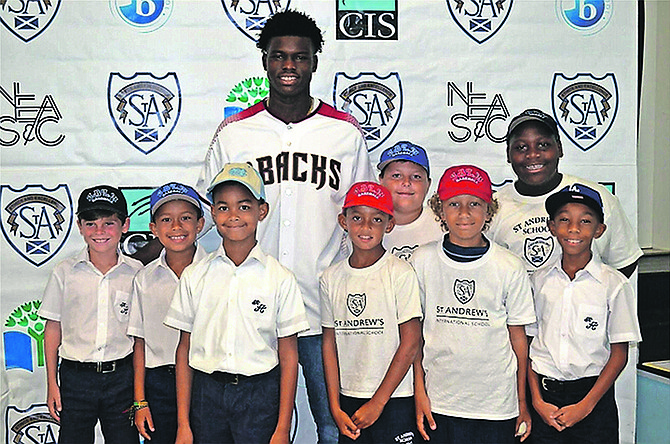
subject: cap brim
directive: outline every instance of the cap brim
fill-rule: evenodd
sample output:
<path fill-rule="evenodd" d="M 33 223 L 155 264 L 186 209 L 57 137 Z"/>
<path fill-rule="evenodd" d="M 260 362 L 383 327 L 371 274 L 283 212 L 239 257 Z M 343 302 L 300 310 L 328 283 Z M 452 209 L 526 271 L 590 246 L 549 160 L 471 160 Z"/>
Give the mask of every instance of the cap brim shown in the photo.
<path fill-rule="evenodd" d="M 202 207 L 199 201 L 190 196 L 183 194 L 171 194 L 158 200 L 151 209 L 151 215 L 154 215 L 157 209 L 164 204 L 171 201 L 177 200 L 181 200 L 186 201 L 192 204 L 202 212 Z"/>

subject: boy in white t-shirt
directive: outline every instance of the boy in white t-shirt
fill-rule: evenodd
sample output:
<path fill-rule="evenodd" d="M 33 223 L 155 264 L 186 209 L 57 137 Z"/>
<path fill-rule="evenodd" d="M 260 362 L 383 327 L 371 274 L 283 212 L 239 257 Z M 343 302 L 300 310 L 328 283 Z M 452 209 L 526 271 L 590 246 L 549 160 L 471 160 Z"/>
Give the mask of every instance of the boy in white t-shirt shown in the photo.
<path fill-rule="evenodd" d="M 430 209 L 423 207 L 431 183 L 429 161 L 426 151 L 421 146 L 405 141 L 400 141 L 393 146 L 383 151 L 378 166 L 379 172 L 379 182 L 389 190 L 393 200 L 395 227 L 391 232 L 384 236 L 383 244 L 391 253 L 404 260 L 409 260 L 414 250 L 421 245 L 441 238 L 443 233 L 439 221 Z"/>
<path fill-rule="evenodd" d="M 415 391 L 417 426 L 423 437 L 439 443 L 514 443 L 516 433 L 524 441 L 530 432 L 530 415 L 526 403 L 527 342 L 524 326 L 535 321 L 530 283 L 520 258 L 486 238 L 482 232 L 497 210 L 497 203 L 492 198 L 491 182 L 487 173 L 476 166 L 464 165 L 448 168 L 441 178 L 437 192 L 430 200 L 433 211 L 441 218 L 446 233 L 443 240 L 419 247 L 412 259 L 419 281 L 424 312 L 423 332 L 425 344 L 415 363 Z M 426 428 L 425 419 L 431 429 Z"/>
<path fill-rule="evenodd" d="M 267 216 L 269 209 L 261 177 L 257 171 L 245 163 L 228 163 L 212 181 L 207 197 L 212 203 L 212 218 L 222 239 L 222 245 L 206 258 L 185 268 L 165 320 L 165 324 L 181 330 L 176 356 L 177 404 L 178 427 L 176 443 L 288 443 L 298 374 L 297 334 L 309 328 L 301 295 L 295 276 L 275 259 L 261 251 L 256 239 L 257 224 Z"/>
<path fill-rule="evenodd" d="M 206 254 L 202 248 L 196 246 L 196 239 L 204 224 L 203 212 L 199 196 L 194 189 L 181 183 L 171 182 L 156 189 L 150 197 L 151 230 L 163 247 L 160 257 L 148 264 L 134 277 L 128 335 L 135 337 L 134 355 L 134 422 L 140 434 L 154 444 L 175 444 L 177 425 L 175 373 L 175 354 L 180 334 L 178 330 L 165 326 L 163 322 L 183 270 L 189 265 L 202 259 Z"/>
<path fill-rule="evenodd" d="M 373 182 L 359 182 L 352 186 L 346 196 L 342 212 L 338 218 L 340 224 L 348 233 L 353 245 L 353 252 L 350 257 L 326 269 L 320 280 L 322 313 L 324 366 L 328 396 L 331 412 L 340 431 L 340 443 L 414 443 L 414 410 L 411 365 L 419 348 L 421 311 L 416 276 L 411 266 L 385 250 L 381 245 L 383 236 L 393 229 L 393 202 L 387 189 Z"/>

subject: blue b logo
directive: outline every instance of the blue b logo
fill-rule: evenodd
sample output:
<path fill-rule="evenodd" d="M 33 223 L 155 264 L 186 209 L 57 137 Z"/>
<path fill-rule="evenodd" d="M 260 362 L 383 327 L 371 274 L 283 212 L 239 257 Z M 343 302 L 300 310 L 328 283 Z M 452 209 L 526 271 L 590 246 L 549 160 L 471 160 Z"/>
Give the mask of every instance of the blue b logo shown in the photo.
<path fill-rule="evenodd" d="M 612 15 L 613 0 L 556 0 L 556 12 L 569 26 L 576 30 L 589 34 L 597 33 L 607 25 Z"/>
<path fill-rule="evenodd" d="M 113 12 L 128 24 L 144 32 L 148 32 L 153 31 L 161 27 L 168 19 L 172 12 L 173 0 L 110 0 L 110 6 Z"/>

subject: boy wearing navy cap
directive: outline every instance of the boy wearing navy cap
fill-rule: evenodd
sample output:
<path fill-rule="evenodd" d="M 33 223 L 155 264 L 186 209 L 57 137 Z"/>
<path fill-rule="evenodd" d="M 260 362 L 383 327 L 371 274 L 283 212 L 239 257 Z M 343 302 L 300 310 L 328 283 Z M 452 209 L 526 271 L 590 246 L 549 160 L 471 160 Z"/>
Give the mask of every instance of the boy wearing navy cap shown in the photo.
<path fill-rule="evenodd" d="M 411 365 L 419 348 L 421 311 L 418 282 L 411 266 L 385 250 L 382 244 L 382 237 L 393 229 L 393 205 L 389 190 L 373 182 L 358 182 L 348 190 L 338 222 L 349 236 L 353 245 L 353 252 L 350 257 L 326 269 L 320 280 L 323 339 L 323 357 L 330 410 L 340 431 L 340 443 L 367 443 L 414 442 L 414 408 Z"/>
<path fill-rule="evenodd" d="M 395 227 L 391 232 L 384 236 L 383 246 L 402 259 L 409 260 L 414 250 L 419 246 L 441 238 L 443 233 L 440 227 L 439 220 L 423 205 L 431 183 L 429 161 L 426 151 L 420 146 L 407 141 L 400 141 L 393 146 L 383 151 L 380 157 L 380 161 L 377 167 L 379 171 L 379 182 L 389 190 L 393 200 Z"/>
<path fill-rule="evenodd" d="M 134 278 L 128 335 L 135 337 L 134 355 L 134 422 L 140 434 L 153 443 L 175 443 L 177 424 L 175 381 L 175 354 L 180 335 L 178 330 L 165 326 L 163 322 L 183 270 L 189 265 L 202 259 L 206 254 L 202 248 L 196 246 L 196 238 L 204 224 L 203 212 L 199 196 L 194 189 L 181 183 L 171 182 L 156 189 L 150 196 L 151 230 L 163 247 L 160 257 L 145 266 Z"/>
<path fill-rule="evenodd" d="M 531 275 L 538 323 L 527 328 L 527 334 L 534 337 L 530 347 L 529 385 L 534 409 L 533 434 L 535 443 L 613 442 L 619 441 L 618 416 L 614 393 L 614 382 L 627 363 L 629 343 L 641 341 L 634 291 L 625 276 L 610 266 L 603 264 L 598 256 L 592 253 L 592 243 L 606 231 L 602 197 L 598 191 L 586 185 L 576 183 L 565 187 L 547 199 L 545 207 L 550 219 L 547 226 L 562 248 L 562 257 L 543 270 Z"/>
<path fill-rule="evenodd" d="M 132 353 L 134 340 L 126 335 L 133 276 L 143 267 L 140 262 L 122 255 L 119 248 L 120 236 L 128 230 L 129 224 L 126 201 L 120 190 L 105 184 L 83 190 L 78 200 L 77 225 L 87 246 L 79 253 L 61 262 L 54 268 L 45 290 L 39 315 L 47 319 L 44 342 L 47 373 L 47 403 L 51 416 L 60 422 L 59 443 L 93 443 L 96 423 L 100 421 L 105 442 L 123 444 L 137 443 L 139 439 L 136 429 L 129 424 L 126 411 L 132 397 L 133 381 Z"/>
<path fill-rule="evenodd" d="M 177 403 L 177 443 L 288 443 L 298 374 L 297 334 L 309 328 L 301 295 L 295 276 L 275 259 L 261 250 L 256 239 L 257 224 L 266 218 L 269 210 L 262 180 L 258 172 L 245 163 L 229 163 L 213 178 L 206 197 L 212 202 L 212 218 L 222 239 L 221 246 L 203 260 L 188 267 L 184 271 L 165 319 L 165 324 L 181 330 L 176 359 Z"/>

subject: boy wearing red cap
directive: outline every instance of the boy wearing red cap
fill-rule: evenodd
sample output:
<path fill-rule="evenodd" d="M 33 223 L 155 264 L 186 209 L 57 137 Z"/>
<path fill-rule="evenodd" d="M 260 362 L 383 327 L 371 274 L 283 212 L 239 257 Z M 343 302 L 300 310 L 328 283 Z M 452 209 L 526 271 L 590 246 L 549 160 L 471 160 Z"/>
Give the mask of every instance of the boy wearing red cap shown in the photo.
<path fill-rule="evenodd" d="M 448 168 L 440 180 L 438 191 L 430 200 L 431 207 L 447 232 L 442 240 L 419 247 L 412 258 L 419 281 L 424 312 L 424 347 L 415 361 L 415 391 L 417 426 L 423 437 L 441 443 L 477 442 L 482 443 L 513 443 L 516 433 L 523 441 L 530 434 L 530 418 L 525 399 L 525 383 L 527 363 L 527 342 L 523 326 L 535 322 L 535 316 L 530 285 L 523 262 L 511 252 L 489 241 L 482 233 L 497 210 L 497 202 L 492 199 L 491 182 L 486 172 L 475 166 L 465 165 Z"/>
<path fill-rule="evenodd" d="M 383 248 L 382 239 L 394 226 L 392 197 L 386 188 L 373 182 L 360 182 L 353 185 L 348 192 L 338 222 L 349 235 L 353 246 L 353 253 L 346 259 L 326 269 L 320 279 L 323 337 L 323 355 L 326 384 L 331 412 L 340 431 L 340 443 L 355 442 L 371 443 L 414 442 L 413 412 L 414 408 L 411 365 L 420 346 L 420 326 L 421 312 L 418 283 L 412 267 Z"/>

